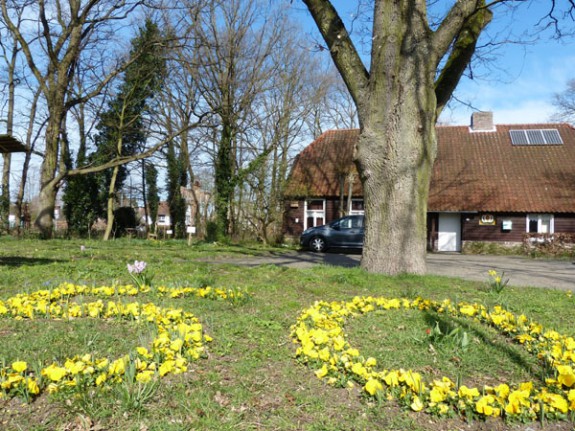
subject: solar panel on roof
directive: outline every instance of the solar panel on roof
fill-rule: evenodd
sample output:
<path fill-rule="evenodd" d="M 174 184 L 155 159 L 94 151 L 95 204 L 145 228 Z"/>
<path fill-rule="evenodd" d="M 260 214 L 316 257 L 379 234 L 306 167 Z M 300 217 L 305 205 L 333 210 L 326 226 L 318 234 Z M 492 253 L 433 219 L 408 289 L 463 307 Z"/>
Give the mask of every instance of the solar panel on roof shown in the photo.
<path fill-rule="evenodd" d="M 525 133 L 525 131 L 521 130 L 510 130 L 510 135 L 512 142 L 513 145 L 528 145 L 529 143 L 528 139 Z"/>
<path fill-rule="evenodd" d="M 544 145 L 545 141 L 542 133 L 541 130 L 526 130 L 527 138 L 528 136 L 529 145 Z"/>
<path fill-rule="evenodd" d="M 558 130 L 556 129 L 549 129 L 547 130 L 542 130 L 543 135 L 547 143 L 548 144 L 552 144 L 559 145 L 563 143 L 560 135 Z"/>
<path fill-rule="evenodd" d="M 509 130 L 512 145 L 562 145 L 563 143 L 559 131 L 556 129 L 525 129 L 521 130 Z"/>

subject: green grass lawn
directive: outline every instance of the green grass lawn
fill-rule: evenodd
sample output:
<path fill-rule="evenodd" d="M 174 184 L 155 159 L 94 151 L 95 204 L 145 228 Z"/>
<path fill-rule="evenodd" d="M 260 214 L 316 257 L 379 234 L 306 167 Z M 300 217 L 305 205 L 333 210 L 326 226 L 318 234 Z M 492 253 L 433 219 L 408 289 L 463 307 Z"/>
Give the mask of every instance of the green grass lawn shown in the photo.
<path fill-rule="evenodd" d="M 437 300 L 467 301 L 491 307 L 498 304 L 517 314 L 522 313 L 547 327 L 568 335 L 575 335 L 575 298 L 562 291 L 513 287 L 513 279 L 501 293 L 490 292 L 486 284 L 432 276 L 409 276 L 389 277 L 367 274 L 361 270 L 323 266 L 302 270 L 266 265 L 247 268 L 217 261 L 234 256 L 253 256 L 266 253 L 266 248 L 196 244 L 189 247 L 184 241 L 117 240 L 108 242 L 55 240 L 46 242 L 0 238 L 0 301 L 20 293 L 53 288 L 64 282 L 97 286 L 132 283 L 126 265 L 140 259 L 145 261 L 154 286 L 216 287 L 249 291 L 249 299 L 237 302 L 192 297 L 174 298 L 147 296 L 133 299 L 188 310 L 200 319 L 206 333 L 213 337 L 204 357 L 192 363 L 186 373 L 163 377 L 155 384 L 139 385 L 117 384 L 105 390 L 91 388 L 63 393 L 43 394 L 28 404 L 18 398 L 0 399 L 0 430 L 366 430 L 526 429 L 526 425 L 507 423 L 501 419 L 477 420 L 466 424 L 462 418 L 442 419 L 400 408 L 396 401 L 373 401 L 362 395 L 359 387 L 333 387 L 316 378 L 313 370 L 296 361 L 290 330 L 303 310 L 318 300 L 334 301 L 349 300 L 355 296 L 422 297 Z M 432 379 L 447 376 L 469 386 L 527 381 L 539 382 L 546 376 L 536 359 L 484 326 L 430 313 L 397 310 L 350 320 L 345 328 L 351 342 L 366 356 L 373 356 L 386 368 L 412 368 Z M 40 367 L 86 353 L 123 355 L 154 338 L 149 325 L 115 320 L 78 319 L 70 322 L 59 320 L 0 319 L 0 365 L 23 360 Z M 560 423 L 532 423 L 533 429 L 573 430 L 572 417 Z M 437 326 L 444 334 L 460 327 L 454 334 L 465 332 L 469 342 L 463 349 L 458 336 L 433 338 L 429 332 Z"/>

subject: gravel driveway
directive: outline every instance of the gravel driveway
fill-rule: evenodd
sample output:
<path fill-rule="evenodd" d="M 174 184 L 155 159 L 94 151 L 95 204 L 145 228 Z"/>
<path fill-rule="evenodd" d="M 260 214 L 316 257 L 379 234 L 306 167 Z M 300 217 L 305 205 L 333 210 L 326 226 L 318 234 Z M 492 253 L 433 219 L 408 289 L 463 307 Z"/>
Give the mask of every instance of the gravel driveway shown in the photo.
<path fill-rule="evenodd" d="M 534 259 L 516 256 L 465 255 L 456 253 L 433 253 L 428 255 L 428 274 L 455 277 L 477 281 L 487 281 L 488 277 L 487 272 L 492 269 L 500 272 L 505 272 L 505 278 L 509 278 L 509 284 L 513 286 L 522 286 L 543 287 L 575 291 L 575 264 L 567 260 Z M 274 253 L 264 256 L 246 257 L 221 260 L 215 262 L 254 266 L 269 264 L 297 268 L 308 268 L 318 264 L 323 264 L 346 267 L 358 267 L 361 256 L 359 253 L 315 253 L 303 251 L 288 252 Z"/>

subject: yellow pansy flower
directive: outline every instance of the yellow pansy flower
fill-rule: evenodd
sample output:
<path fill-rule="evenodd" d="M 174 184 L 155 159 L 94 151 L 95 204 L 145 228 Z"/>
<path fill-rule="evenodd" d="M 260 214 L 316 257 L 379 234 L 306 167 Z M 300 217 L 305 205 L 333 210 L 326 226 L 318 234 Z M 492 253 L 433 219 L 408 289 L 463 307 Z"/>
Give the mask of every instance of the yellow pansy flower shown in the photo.
<path fill-rule="evenodd" d="M 340 336 L 333 338 L 333 346 L 336 351 L 342 351 L 345 347 L 346 343 L 344 338 Z"/>
<path fill-rule="evenodd" d="M 24 372 L 27 368 L 27 363 L 24 361 L 16 361 L 12 363 L 12 369 L 17 372 L 20 373 Z"/>
<path fill-rule="evenodd" d="M 544 390 L 539 397 L 543 402 L 562 413 L 566 413 L 569 409 L 569 405 L 566 399 L 562 396 L 558 394 L 548 392 Z"/>
<path fill-rule="evenodd" d="M 500 408 L 492 406 L 496 400 L 494 396 L 490 395 L 487 395 L 482 397 L 476 402 L 475 407 L 476 412 L 483 414 L 487 416 L 499 416 L 501 412 Z"/>
<path fill-rule="evenodd" d="M 147 348 L 143 347 L 137 347 L 136 350 L 138 354 L 146 358 L 151 358 L 152 356 L 149 352 Z"/>
<path fill-rule="evenodd" d="M 42 375 L 46 376 L 49 379 L 55 382 L 59 381 L 67 374 L 67 370 L 65 368 L 57 366 L 56 364 L 51 364 L 51 365 L 47 367 L 42 370 Z"/>
<path fill-rule="evenodd" d="M 316 377 L 320 378 L 320 379 L 324 377 L 329 373 L 328 368 L 326 364 L 324 364 L 320 369 L 315 371 L 315 373 Z"/>
<path fill-rule="evenodd" d="M 530 407 L 529 394 L 529 390 L 516 390 L 509 393 L 508 403 L 505 407 L 505 411 L 509 414 L 520 414 L 524 407 Z"/>
<path fill-rule="evenodd" d="M 383 386 L 379 380 L 375 379 L 369 379 L 365 385 L 364 388 L 366 392 L 373 396 L 378 392 L 383 390 Z"/>
<path fill-rule="evenodd" d="M 39 394 L 40 393 L 40 389 L 35 379 L 30 378 L 30 379 L 27 380 L 27 388 L 29 393 L 35 395 Z"/>
<path fill-rule="evenodd" d="M 463 385 L 459 388 L 458 395 L 460 396 L 458 397 L 470 399 L 480 396 L 479 392 L 477 388 L 468 388 L 467 386 Z"/>
<path fill-rule="evenodd" d="M 377 360 L 375 358 L 371 357 L 370 357 L 366 360 L 365 365 L 367 367 L 375 367 L 377 364 Z"/>
<path fill-rule="evenodd" d="M 175 340 L 170 343 L 170 349 L 176 352 L 180 351 L 183 346 L 184 342 L 181 338 Z"/>
<path fill-rule="evenodd" d="M 103 384 L 107 379 L 107 375 L 106 373 L 102 373 L 98 375 L 95 382 L 97 386 L 99 386 Z"/>
<path fill-rule="evenodd" d="M 506 399 L 508 396 L 510 392 L 510 389 L 508 385 L 506 384 L 500 384 L 494 388 L 495 393 L 502 399 Z"/>
<path fill-rule="evenodd" d="M 557 381 L 563 385 L 569 388 L 575 385 L 575 372 L 571 366 L 564 365 L 560 365 L 556 367 L 558 374 Z"/>
<path fill-rule="evenodd" d="M 362 363 L 354 363 L 351 368 L 351 371 L 355 374 L 359 376 L 364 378 L 367 377 L 367 371 L 365 367 L 364 367 Z"/>
<path fill-rule="evenodd" d="M 395 387 L 399 385 L 399 372 L 396 370 L 391 370 L 384 378 L 384 380 L 387 385 L 391 387 Z"/>
<path fill-rule="evenodd" d="M 174 370 L 175 362 L 174 360 L 168 360 L 161 364 L 159 369 L 159 373 L 162 377 L 171 372 Z"/>
<path fill-rule="evenodd" d="M 143 383 L 147 383 L 151 381 L 155 373 L 153 370 L 144 370 L 146 371 L 141 371 L 136 374 L 136 381 Z"/>
<path fill-rule="evenodd" d="M 110 366 L 108 370 L 109 374 L 112 375 L 114 374 L 118 376 L 124 374 L 125 372 L 125 368 L 126 364 L 124 358 L 120 358 L 120 359 L 115 360 Z"/>
<path fill-rule="evenodd" d="M 439 403 L 443 401 L 447 398 L 447 393 L 444 389 L 437 387 L 433 387 L 430 392 L 430 401 L 434 403 Z"/>
<path fill-rule="evenodd" d="M 326 362 L 330 359 L 330 351 L 328 347 L 322 349 L 318 352 L 318 356 L 321 361 Z"/>
<path fill-rule="evenodd" d="M 418 412 L 424 409 L 424 405 L 423 403 L 418 396 L 414 396 L 413 401 L 410 406 L 412 410 Z"/>
<path fill-rule="evenodd" d="M 472 317 L 477 313 L 477 309 L 472 305 L 462 305 L 459 310 L 461 314 L 466 315 Z"/>

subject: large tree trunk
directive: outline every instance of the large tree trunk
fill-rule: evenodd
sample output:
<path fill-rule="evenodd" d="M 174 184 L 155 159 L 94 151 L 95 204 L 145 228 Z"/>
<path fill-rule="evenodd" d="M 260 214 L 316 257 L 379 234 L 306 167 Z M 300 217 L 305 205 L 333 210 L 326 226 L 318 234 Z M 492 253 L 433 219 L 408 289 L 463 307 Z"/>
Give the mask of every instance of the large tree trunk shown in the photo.
<path fill-rule="evenodd" d="M 390 274 L 407 273 L 423 274 L 426 269 L 426 224 L 427 202 L 431 170 L 435 155 L 435 138 L 432 124 L 428 124 L 424 132 L 412 124 L 421 124 L 422 119 L 405 118 L 399 120 L 399 124 L 377 127 L 364 127 L 361 133 L 358 148 L 357 162 L 360 166 L 364 193 L 366 228 L 361 266 L 368 271 Z M 373 154 L 389 153 L 387 158 L 375 158 Z"/>
<path fill-rule="evenodd" d="M 57 193 L 57 187 L 54 178 L 55 173 L 49 174 L 50 168 L 45 166 L 46 162 L 46 158 L 42 165 L 41 184 L 41 189 L 38 204 L 38 212 L 34 224 L 39 229 L 41 238 L 44 239 L 48 239 L 52 238 L 54 226 L 54 212 Z"/>
<path fill-rule="evenodd" d="M 366 228 L 361 266 L 369 271 L 389 274 L 408 273 L 423 274 L 426 270 L 426 222 L 427 202 L 431 171 L 436 153 L 435 127 L 436 117 L 436 98 L 434 88 L 435 69 L 432 61 L 423 61 L 435 57 L 429 41 L 425 19 L 416 18 L 408 22 L 398 19 L 398 15 L 405 14 L 405 4 L 390 13 L 380 1 L 375 11 L 374 34 L 378 35 L 373 42 L 370 90 L 367 97 L 358 103 L 361 128 L 356 157 L 364 192 Z"/>
<path fill-rule="evenodd" d="M 39 197 L 38 206 L 38 212 L 35 221 L 35 225 L 40 231 L 41 238 L 46 239 L 52 238 L 54 225 L 53 222 L 54 213 L 57 190 L 53 182 L 49 182 L 42 186 Z"/>
<path fill-rule="evenodd" d="M 370 68 L 366 68 L 336 10 L 330 0 L 304 0 L 330 50 L 331 55 L 357 107 L 360 124 L 360 134 L 355 157 L 364 191 L 366 231 L 361 266 L 369 271 L 389 274 L 408 273 L 422 274 L 426 269 L 426 214 L 431 172 L 436 153 L 435 122 L 439 113 L 450 97 L 473 53 L 480 33 L 490 21 L 491 15 L 483 0 L 459 0 L 453 4 L 441 23 L 433 31 L 427 21 L 427 2 L 374 0 L 373 29 Z M 438 66 L 446 55 L 446 60 L 437 80 Z"/>
<path fill-rule="evenodd" d="M 41 166 L 41 187 L 38 212 L 34 225 L 40 230 L 40 234 L 43 239 L 48 239 L 52 237 L 54 225 L 54 211 L 59 182 L 56 176 L 59 154 L 60 156 L 60 139 L 61 127 L 64 116 L 63 101 L 64 95 L 52 92 L 49 95 L 49 110 L 51 114 L 46 129 L 44 159 Z"/>

